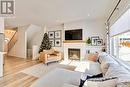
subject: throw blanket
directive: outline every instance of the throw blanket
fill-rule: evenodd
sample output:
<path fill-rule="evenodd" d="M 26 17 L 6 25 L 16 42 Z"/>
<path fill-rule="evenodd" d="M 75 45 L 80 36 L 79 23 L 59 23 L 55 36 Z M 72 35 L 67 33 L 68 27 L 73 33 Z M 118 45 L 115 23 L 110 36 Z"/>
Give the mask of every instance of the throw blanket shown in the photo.
<path fill-rule="evenodd" d="M 124 82 L 130 82 L 130 65 L 128 64 L 124 61 L 120 59 L 114 57 L 106 53 L 102 53 L 100 54 L 99 55 L 99 59 L 101 63 L 104 63 L 105 62 L 107 67 L 108 66 L 109 66 L 107 72 L 105 73 L 105 77 L 118 77 L 118 81 L 119 83 Z"/>

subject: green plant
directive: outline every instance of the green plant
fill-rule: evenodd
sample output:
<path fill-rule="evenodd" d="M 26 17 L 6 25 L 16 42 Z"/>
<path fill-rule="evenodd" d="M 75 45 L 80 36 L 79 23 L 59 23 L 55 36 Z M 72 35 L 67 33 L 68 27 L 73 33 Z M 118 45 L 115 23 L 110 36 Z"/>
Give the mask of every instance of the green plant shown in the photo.
<path fill-rule="evenodd" d="M 43 51 L 43 50 L 47 50 L 51 49 L 52 45 L 51 47 L 51 42 L 50 41 L 47 33 L 45 33 L 43 39 L 41 43 L 41 45 L 39 49 L 39 53 Z"/>
<path fill-rule="evenodd" d="M 89 36 L 86 42 L 87 44 L 91 44 L 91 40 Z"/>

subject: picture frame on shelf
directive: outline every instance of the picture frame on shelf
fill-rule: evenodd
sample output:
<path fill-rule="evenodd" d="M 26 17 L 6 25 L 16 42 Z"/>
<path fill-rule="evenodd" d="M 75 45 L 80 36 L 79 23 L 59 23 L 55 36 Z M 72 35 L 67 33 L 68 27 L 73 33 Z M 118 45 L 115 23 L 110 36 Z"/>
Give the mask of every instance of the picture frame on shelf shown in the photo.
<path fill-rule="evenodd" d="M 61 47 L 61 39 L 55 39 L 55 47 Z"/>
<path fill-rule="evenodd" d="M 55 35 L 54 31 L 50 31 L 49 30 L 48 35 L 50 39 L 54 39 Z"/>
<path fill-rule="evenodd" d="M 56 39 L 60 39 L 61 37 L 61 30 L 57 30 L 56 32 L 55 30 L 55 37 Z"/>
<path fill-rule="evenodd" d="M 50 40 L 52 47 L 56 46 L 55 45 L 55 40 L 53 39 Z"/>
<path fill-rule="evenodd" d="M 97 41 L 99 38 L 99 36 L 95 36 L 91 37 L 91 45 L 93 46 L 97 46 Z"/>
<path fill-rule="evenodd" d="M 97 46 L 102 46 L 103 44 L 103 40 L 101 39 L 97 39 Z"/>

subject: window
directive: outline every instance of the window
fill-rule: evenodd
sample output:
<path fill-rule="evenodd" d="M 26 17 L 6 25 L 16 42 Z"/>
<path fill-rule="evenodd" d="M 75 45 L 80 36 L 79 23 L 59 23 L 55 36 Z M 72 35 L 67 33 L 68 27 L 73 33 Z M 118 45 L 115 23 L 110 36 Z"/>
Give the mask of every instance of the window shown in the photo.
<path fill-rule="evenodd" d="M 126 32 L 128 33 L 125 33 L 115 36 L 111 38 L 111 54 L 116 57 L 119 58 L 123 59 L 125 61 L 130 61 L 130 32 Z"/>
<path fill-rule="evenodd" d="M 125 11 L 124 14 L 120 16 L 116 22 L 110 27 L 110 31 L 108 32 L 110 32 L 109 37 L 110 35 L 110 54 L 118 58 L 120 58 L 126 61 L 130 61 L 130 9 L 129 7 L 127 11 L 126 9 L 126 13 Z M 127 33 L 124 33 L 125 32 Z"/>

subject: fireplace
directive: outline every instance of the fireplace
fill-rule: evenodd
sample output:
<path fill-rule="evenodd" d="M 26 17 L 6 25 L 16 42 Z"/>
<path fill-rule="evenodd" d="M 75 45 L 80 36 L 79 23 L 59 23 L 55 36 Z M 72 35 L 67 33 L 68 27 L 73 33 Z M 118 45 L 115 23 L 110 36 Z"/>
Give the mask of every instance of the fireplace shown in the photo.
<path fill-rule="evenodd" d="M 68 58 L 71 60 L 80 60 L 80 49 L 68 49 Z"/>

